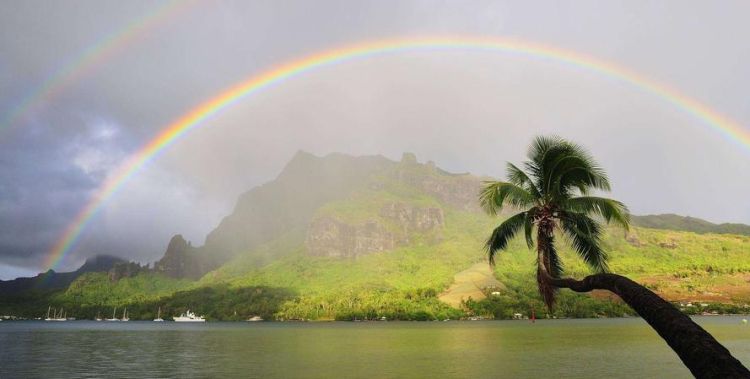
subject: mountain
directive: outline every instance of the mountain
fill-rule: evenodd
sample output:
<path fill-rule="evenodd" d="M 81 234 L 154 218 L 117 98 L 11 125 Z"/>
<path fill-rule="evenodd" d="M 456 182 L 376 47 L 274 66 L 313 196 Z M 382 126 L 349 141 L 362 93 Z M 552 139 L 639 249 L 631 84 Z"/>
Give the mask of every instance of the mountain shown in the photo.
<path fill-rule="evenodd" d="M 394 162 L 380 156 L 353 157 L 340 154 L 331 154 L 321 158 L 300 150 L 291 160 L 276 179 L 241 195 L 232 213 L 223 219 L 218 227 L 207 235 L 205 246 L 194 247 L 178 235 L 172 238 L 163 258 L 155 264 L 156 270 L 175 278 L 190 278 L 195 279 L 225 263 L 239 253 L 247 252 L 282 236 L 304 239 L 315 213 L 326 204 L 349 196 L 370 186 L 371 191 L 384 184 L 382 179 L 417 187 L 457 208 L 478 210 L 475 199 L 479 189 L 479 179 L 469 175 L 453 175 L 437 169 L 434 164 L 420 165 L 413 154 L 405 153 L 401 162 Z M 335 228 L 336 219 L 317 220 L 312 228 L 322 233 L 326 229 Z M 308 240 L 314 250 L 320 251 L 329 247 L 328 243 L 336 243 L 331 240 L 316 240 L 313 234 Z M 255 255 L 256 265 L 263 265 L 279 257 L 277 253 L 269 255 Z M 391 218 L 404 216 L 396 213 L 411 212 L 411 209 L 391 209 Z M 372 240 L 373 244 L 382 244 L 381 249 L 396 246 L 392 243 Z M 362 243 L 362 239 L 343 243 Z M 344 235 L 356 231 L 341 230 Z"/>
<path fill-rule="evenodd" d="M 17 278 L 12 280 L 4 281 L 0 280 L 0 295 L 17 294 L 32 290 L 40 291 L 44 291 L 67 288 L 73 281 L 85 273 L 94 272 L 107 272 L 118 264 L 124 264 L 127 262 L 120 258 L 106 255 L 99 255 L 94 257 L 87 259 L 83 265 L 73 272 L 58 273 L 53 270 L 49 270 L 34 277 Z"/>
<path fill-rule="evenodd" d="M 474 315 L 506 319 L 535 309 L 542 318 L 545 312 L 535 286 L 534 258 L 522 238 L 513 241 L 498 257 L 494 270 L 487 265 L 483 242 L 507 213 L 493 219 L 481 212 L 476 199 L 484 178 L 465 173 L 448 173 L 431 162 L 421 163 L 409 152 L 396 162 L 380 156 L 360 157 L 332 154 L 321 157 L 299 151 L 274 180 L 241 194 L 233 211 L 208 235 L 203 246 L 194 246 L 180 235 L 172 237 L 162 258 L 150 270 L 133 263 L 118 263 L 108 270 L 81 274 L 66 287 L 12 298 L 0 296 L 0 312 L 37 317 L 51 304 L 83 318 L 126 305 L 134 319 L 150 319 L 160 307 L 164 314 L 178 314 L 189 308 L 213 319 L 242 320 L 257 314 L 266 319 L 400 319 L 407 320 L 452 319 Z M 750 302 L 750 237 L 736 234 L 704 234 L 636 226 L 627 231 L 615 227 L 607 228 L 603 239 L 612 271 L 629 276 L 676 303 L 685 302 L 685 312 L 747 312 Z M 625 305 L 605 293 L 579 294 L 562 290 L 553 317 L 595 317 L 633 314 Z M 591 272 L 561 238 L 559 247 L 567 274 L 579 278 Z"/>
<path fill-rule="evenodd" d="M 750 225 L 735 223 L 729 223 L 715 224 L 705 220 L 688 216 L 682 216 L 674 214 L 661 214 L 657 215 L 633 216 L 632 221 L 634 225 L 648 228 L 681 231 L 687 231 L 699 233 L 733 234 L 750 236 Z"/>

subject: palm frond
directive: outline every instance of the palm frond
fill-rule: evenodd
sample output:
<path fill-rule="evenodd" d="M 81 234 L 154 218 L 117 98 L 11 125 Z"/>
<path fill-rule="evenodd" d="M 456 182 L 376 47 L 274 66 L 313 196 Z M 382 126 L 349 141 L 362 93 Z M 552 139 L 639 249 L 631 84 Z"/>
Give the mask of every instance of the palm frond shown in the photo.
<path fill-rule="evenodd" d="M 528 153 L 528 158 L 531 160 L 526 163 L 527 170 L 536 178 L 536 186 L 542 194 L 549 194 L 551 174 L 555 171 L 551 170 L 553 163 L 557 158 L 560 153 L 565 147 L 566 141 L 557 136 L 538 136 L 533 141 Z"/>
<path fill-rule="evenodd" d="M 590 162 L 580 161 L 576 162 L 577 159 L 570 159 L 561 169 L 557 180 L 554 184 L 560 192 L 568 191 L 572 188 L 578 189 L 581 194 L 585 195 L 589 193 L 590 189 L 597 189 L 605 191 L 611 191 L 611 186 L 608 177 L 602 168 Z"/>
<path fill-rule="evenodd" d="M 554 136 L 539 136 L 535 137 L 528 151 L 527 155 L 530 160 L 535 163 L 538 167 L 542 167 L 548 152 L 554 149 L 565 142 L 561 137 L 552 135 Z"/>
<path fill-rule="evenodd" d="M 507 219 L 497 227 L 493 231 L 491 235 L 488 239 L 485 246 L 487 250 L 490 264 L 495 265 L 495 255 L 498 251 L 506 248 L 510 239 L 512 239 L 524 226 L 526 222 L 527 214 L 526 212 L 521 212 Z"/>
<path fill-rule="evenodd" d="M 506 203 L 515 207 L 525 207 L 534 205 L 535 201 L 534 197 L 526 190 L 514 184 L 505 182 L 497 182 L 487 181 L 480 193 L 480 204 L 485 211 L 491 215 L 496 215 Z"/>
<path fill-rule="evenodd" d="M 613 222 L 618 224 L 628 230 L 630 223 L 630 215 L 627 207 L 622 203 L 616 200 L 606 198 L 591 196 L 583 196 L 569 199 L 562 205 L 564 209 L 576 213 L 601 216 L 607 223 Z"/>
<path fill-rule="evenodd" d="M 601 246 L 601 240 L 602 228 L 600 224 L 590 217 L 582 213 L 566 212 L 560 221 L 561 227 L 563 231 L 570 241 L 573 248 L 584 261 L 593 269 L 598 272 L 608 272 L 608 267 L 607 262 L 608 256 Z"/>
<path fill-rule="evenodd" d="M 509 162 L 507 164 L 507 175 L 509 182 L 517 185 L 525 189 L 530 193 L 537 199 L 541 197 L 541 194 L 531 178 L 528 175 L 528 174 L 513 164 Z"/>
<path fill-rule="evenodd" d="M 563 194 L 569 193 L 571 188 L 576 188 L 583 194 L 588 193 L 590 188 L 609 191 L 611 187 L 606 173 L 586 150 L 582 146 L 565 141 L 562 146 L 558 149 L 555 156 L 550 159 L 548 173 L 549 177 L 547 181 L 548 186 L 548 191 L 554 191 Z"/>

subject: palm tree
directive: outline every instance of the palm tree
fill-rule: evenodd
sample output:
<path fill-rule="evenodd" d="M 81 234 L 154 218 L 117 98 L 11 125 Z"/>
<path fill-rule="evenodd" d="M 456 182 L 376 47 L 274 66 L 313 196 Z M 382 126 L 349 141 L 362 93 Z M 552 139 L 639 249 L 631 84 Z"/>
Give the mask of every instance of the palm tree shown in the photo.
<path fill-rule="evenodd" d="M 573 248 L 589 266 L 598 272 L 607 272 L 607 256 L 600 244 L 602 226 L 598 218 L 606 222 L 615 222 L 625 228 L 629 228 L 629 214 L 625 205 L 618 201 L 589 195 L 593 190 L 610 191 L 610 184 L 606 174 L 582 147 L 555 137 L 537 137 L 529 152 L 530 161 L 524 162 L 525 171 L 508 162 L 508 182 L 487 182 L 480 196 L 481 205 L 489 214 L 494 215 L 506 204 L 525 210 L 509 218 L 494 230 L 487 242 L 490 262 L 494 264 L 495 254 L 506 247 L 510 239 L 523 229 L 529 249 L 533 247 L 535 230 L 537 253 L 537 281 L 540 293 L 550 310 L 554 303 L 554 287 L 550 285 L 549 278 L 559 278 L 562 273 L 562 264 L 555 246 L 555 232 L 559 231 L 569 239 Z"/>
<path fill-rule="evenodd" d="M 554 305 L 557 288 L 567 288 L 577 292 L 587 292 L 597 289 L 606 289 L 618 295 L 654 328 L 678 355 L 696 377 L 723 378 L 750 378 L 750 372 L 707 332 L 671 304 L 644 287 L 623 276 L 608 273 L 607 255 L 601 245 L 603 223 L 615 223 L 627 229 L 630 221 L 627 207 L 619 201 L 591 195 L 593 191 L 610 191 L 610 184 L 606 174 L 587 151 L 580 146 L 557 137 L 537 137 L 529 148 L 528 159 L 521 169 L 511 163 L 507 164 L 507 182 L 486 182 L 480 194 L 480 204 L 489 215 L 496 215 L 506 206 L 521 211 L 508 218 L 494 229 L 486 244 L 490 263 L 494 266 L 496 254 L 507 247 L 509 241 L 523 230 L 528 248 L 532 249 L 536 243 L 537 286 L 544 301 L 550 311 Z M 562 278 L 563 268 L 555 243 L 556 236 L 564 236 L 578 255 L 597 273 L 580 280 Z"/>

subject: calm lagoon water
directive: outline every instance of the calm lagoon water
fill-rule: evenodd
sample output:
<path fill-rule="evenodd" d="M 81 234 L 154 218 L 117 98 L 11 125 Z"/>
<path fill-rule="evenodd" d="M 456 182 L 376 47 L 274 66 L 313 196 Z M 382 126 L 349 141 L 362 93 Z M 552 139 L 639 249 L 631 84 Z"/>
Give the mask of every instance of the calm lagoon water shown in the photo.
<path fill-rule="evenodd" d="M 304 378 L 516 378 L 539 377 L 570 378 L 604 377 L 611 378 L 680 378 L 691 376 L 673 352 L 642 319 L 539 320 L 534 324 L 524 321 L 444 322 L 221 323 L 189 324 L 142 322 L 116 323 L 81 321 L 55 323 L 42 321 L 0 322 L 0 378 L 84 378 L 88 377 L 139 378 L 184 377 Z M 750 325 L 741 324 L 742 317 L 698 317 L 697 321 L 716 337 L 745 365 L 750 365 Z"/>

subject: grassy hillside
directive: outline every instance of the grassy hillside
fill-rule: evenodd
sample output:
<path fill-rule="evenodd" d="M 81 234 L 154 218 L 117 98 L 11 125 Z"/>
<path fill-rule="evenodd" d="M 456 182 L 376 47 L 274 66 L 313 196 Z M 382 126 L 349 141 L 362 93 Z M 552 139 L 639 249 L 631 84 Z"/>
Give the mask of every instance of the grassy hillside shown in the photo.
<path fill-rule="evenodd" d="M 150 318 L 159 306 L 168 314 L 176 314 L 189 307 L 218 319 L 243 319 L 254 314 L 287 319 L 343 319 L 387 317 L 391 319 L 437 319 L 461 317 L 466 314 L 438 300 L 438 296 L 452 284 L 455 274 L 483 260 L 482 241 L 496 221 L 473 213 L 453 211 L 447 213 L 443 241 L 436 244 L 420 244 L 372 254 L 353 260 L 309 256 L 305 254 L 301 235 L 293 233 L 250 254 L 240 256 L 197 282 L 172 279 L 149 273 L 111 283 L 103 273 L 90 273 L 81 277 L 62 293 L 49 294 L 49 305 L 66 307 L 72 315 L 93 317 L 98 311 L 109 312 L 113 306 L 128 306 L 133 318 Z M 626 241 L 623 230 L 610 229 L 605 242 L 609 252 L 611 271 L 630 276 L 673 301 L 743 305 L 750 302 L 750 262 L 747 258 L 750 247 L 750 237 L 666 231 L 636 228 L 637 240 Z M 534 256 L 520 239 L 512 243 L 508 252 L 500 255 L 494 273 L 504 287 L 499 294 L 478 302 L 470 301 L 466 309 L 470 313 L 507 319 L 517 312 L 527 314 L 533 307 L 541 317 L 544 312 L 534 284 Z M 602 294 L 586 295 L 562 290 L 555 317 L 621 316 L 630 313 L 626 307 Z M 590 272 L 566 247 L 563 252 L 567 274 L 580 277 Z M 283 257 L 264 267 L 257 267 L 255 260 L 262 251 L 284 251 Z M 44 311 L 46 303 L 38 300 L 34 305 Z"/>
<path fill-rule="evenodd" d="M 132 318 L 151 319 L 160 306 L 165 315 L 173 315 L 190 308 L 213 319 L 241 320 L 254 315 L 282 319 L 372 319 L 379 318 L 417 320 L 456 318 L 474 315 L 509 319 L 514 313 L 546 315 L 535 285 L 535 258 L 521 238 L 512 242 L 507 252 L 500 253 L 493 274 L 500 284 L 496 284 L 477 264 L 486 261 L 483 243 L 502 218 L 490 218 L 479 212 L 475 202 L 480 178 L 448 174 L 431 165 L 419 165 L 412 156 L 402 162 L 378 163 L 368 176 L 360 173 L 333 194 L 317 187 L 314 201 L 298 196 L 305 188 L 291 171 L 281 175 L 287 183 L 297 183 L 273 201 L 295 198 L 284 206 L 266 204 L 259 208 L 245 196 L 241 201 L 250 204 L 242 215 L 253 223 L 242 223 L 236 214 L 220 228 L 228 240 L 243 241 L 246 226 L 273 220 L 275 208 L 283 208 L 284 227 L 275 227 L 272 234 L 252 234 L 251 242 L 224 264 L 197 280 L 174 279 L 152 271 L 112 282 L 105 272 L 84 274 L 63 291 L 36 293 L 31 297 L 0 297 L 0 312 L 36 316 L 46 311 L 46 305 L 66 308 L 71 316 L 89 317 L 127 306 Z M 689 313 L 715 310 L 746 313 L 750 297 L 750 236 L 635 227 L 628 232 L 617 228 L 608 229 L 604 241 L 612 271 L 636 279 L 670 300 L 678 302 L 709 303 L 708 307 L 685 307 Z M 633 314 L 626 306 L 606 293 L 579 294 L 562 290 L 553 317 L 619 316 Z M 591 272 L 569 248 L 561 235 L 558 239 L 567 275 L 582 277 Z M 324 161 L 304 156 L 304 177 L 313 180 Z M 449 296 L 452 306 L 440 300 L 441 294 L 463 293 L 474 295 L 456 306 L 455 296 Z M 335 167 L 341 166 L 346 159 L 336 155 Z M 316 242 L 317 254 L 311 254 L 310 241 Z M 329 245 L 337 255 L 325 255 Z M 673 222 L 667 226 L 678 228 L 683 225 Z M 207 247 L 200 253 L 212 254 Z"/>
<path fill-rule="evenodd" d="M 252 265 L 243 263 L 243 257 L 204 277 L 200 284 L 206 286 L 226 283 L 233 288 L 282 285 L 298 293 L 298 298 L 285 304 L 279 316 L 289 318 L 346 318 L 354 314 L 362 317 L 371 314 L 399 317 L 399 313 L 408 313 L 421 310 L 437 318 L 458 316 L 435 297 L 449 287 L 455 274 L 484 259 L 482 243 L 496 221 L 473 213 L 452 211 L 447 213 L 443 242 L 434 245 L 424 244 L 373 254 L 351 261 L 306 256 L 301 245 L 286 257 L 263 268 L 241 270 Z M 628 242 L 622 229 L 609 229 L 605 242 L 609 252 L 611 271 L 629 276 L 644 283 L 671 300 L 744 305 L 750 302 L 750 262 L 747 258 L 750 250 L 750 237 L 666 231 L 638 228 L 631 231 Z M 509 253 L 500 254 L 494 274 L 505 286 L 500 295 L 469 305 L 473 312 L 500 317 L 511 317 L 514 312 L 527 313 L 530 308 L 543 312 L 534 284 L 534 255 L 528 251 L 523 240 L 512 243 Z M 617 316 L 630 313 L 627 308 L 598 293 L 593 296 L 563 291 L 555 316 L 588 317 L 599 315 Z M 567 274 L 580 277 L 589 273 L 588 268 L 567 248 L 563 248 Z"/>

